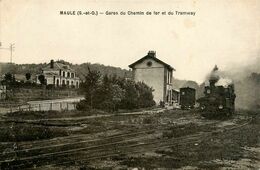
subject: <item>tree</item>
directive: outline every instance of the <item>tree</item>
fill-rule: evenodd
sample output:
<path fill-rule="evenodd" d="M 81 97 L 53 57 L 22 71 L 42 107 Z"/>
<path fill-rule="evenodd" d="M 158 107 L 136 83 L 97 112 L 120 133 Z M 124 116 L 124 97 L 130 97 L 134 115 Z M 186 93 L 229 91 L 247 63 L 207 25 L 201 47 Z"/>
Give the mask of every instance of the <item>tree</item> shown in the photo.
<path fill-rule="evenodd" d="M 14 75 L 9 72 L 5 74 L 4 77 L 3 83 L 6 83 L 8 85 L 14 85 L 16 82 L 15 75 Z"/>
<path fill-rule="evenodd" d="M 12 74 L 10 73 L 6 73 L 4 76 L 4 81 L 8 83 L 14 82 L 13 81 L 14 79 L 12 78 L 14 78 Z"/>
<path fill-rule="evenodd" d="M 125 90 L 120 87 L 119 85 L 115 84 L 114 83 L 111 87 L 111 100 L 113 104 L 113 108 L 114 106 L 113 110 L 117 110 L 119 106 L 118 106 L 121 101 L 122 101 L 125 96 Z"/>
<path fill-rule="evenodd" d="M 126 91 L 125 94 L 125 95 L 121 103 L 120 104 L 120 108 L 125 109 L 133 109 L 138 108 L 138 92 L 135 86 L 135 82 L 130 80 L 126 80 L 128 81 L 124 81 L 122 88 Z"/>
<path fill-rule="evenodd" d="M 85 93 L 85 97 L 86 101 L 90 106 L 91 110 L 93 108 L 93 104 L 96 104 L 92 101 L 95 101 L 94 95 L 98 96 L 97 95 L 99 87 L 100 79 L 101 75 L 99 71 L 92 71 L 88 66 L 88 73 L 85 77 L 85 81 L 83 85 L 83 86 Z M 96 99 L 98 99 L 97 96 Z"/>
<path fill-rule="evenodd" d="M 100 110 L 101 109 L 109 111 L 116 111 L 118 108 L 119 104 L 122 100 L 123 99 L 125 94 L 125 90 L 121 88 L 118 84 L 115 83 L 118 82 L 114 80 L 116 79 L 113 75 L 113 77 L 105 75 L 102 80 L 102 83 L 98 91 L 98 98 L 100 99 L 97 106 Z"/>
<path fill-rule="evenodd" d="M 102 79 L 99 71 L 93 71 L 88 68 L 89 72 L 85 77 L 86 81 L 82 84 L 82 88 L 85 94 L 85 100 L 82 101 L 77 105 L 77 109 L 82 110 L 87 110 L 95 108 L 95 109 L 99 109 L 107 111 L 115 111 L 119 109 L 132 109 L 150 107 L 156 104 L 153 99 L 153 89 L 144 83 L 140 82 L 137 83 L 131 80 L 127 80 L 116 76 L 111 76 L 105 75 Z"/>
<path fill-rule="evenodd" d="M 146 85 L 146 84 L 142 82 L 138 82 L 137 84 L 136 82 L 136 88 L 138 92 L 138 107 L 141 108 L 150 107 L 154 105 L 155 105 L 155 103 L 153 99 L 153 95 L 152 93 L 154 90 L 150 87 Z"/>
<path fill-rule="evenodd" d="M 45 77 L 44 75 L 40 75 L 39 74 L 38 79 L 42 85 L 46 84 Z"/>
<path fill-rule="evenodd" d="M 17 83 L 14 75 L 9 72 L 5 74 L 4 77 L 4 79 L 0 82 L 6 85 L 8 89 L 11 89 L 16 87 L 17 85 Z"/>
<path fill-rule="evenodd" d="M 25 76 L 27 81 L 29 81 L 31 78 L 31 73 L 26 73 Z"/>

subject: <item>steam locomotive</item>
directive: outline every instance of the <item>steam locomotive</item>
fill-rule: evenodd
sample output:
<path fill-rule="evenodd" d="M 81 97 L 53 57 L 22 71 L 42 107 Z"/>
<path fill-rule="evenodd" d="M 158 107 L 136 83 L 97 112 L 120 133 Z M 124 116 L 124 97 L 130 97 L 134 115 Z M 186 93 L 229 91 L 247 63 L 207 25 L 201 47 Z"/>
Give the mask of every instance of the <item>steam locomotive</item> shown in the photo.
<path fill-rule="evenodd" d="M 222 86 L 215 85 L 218 80 L 219 79 L 210 79 L 209 81 L 210 85 L 209 86 L 205 86 L 204 94 L 205 96 L 201 98 L 200 98 L 196 101 L 200 104 L 200 108 L 202 115 L 202 116 L 209 117 L 229 116 L 233 114 L 235 111 L 235 100 L 236 96 L 234 90 L 234 84 L 229 84 L 226 86 Z"/>

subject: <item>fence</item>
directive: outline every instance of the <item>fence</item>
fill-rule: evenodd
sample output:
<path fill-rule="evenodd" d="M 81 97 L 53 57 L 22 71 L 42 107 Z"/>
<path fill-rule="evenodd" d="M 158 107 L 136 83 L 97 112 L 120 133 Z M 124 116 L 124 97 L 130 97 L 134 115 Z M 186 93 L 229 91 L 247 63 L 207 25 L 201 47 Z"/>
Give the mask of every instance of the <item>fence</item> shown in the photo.
<path fill-rule="evenodd" d="M 7 108 L 0 108 L 0 113 L 10 113 L 20 111 L 20 112 L 25 111 L 53 111 L 76 110 L 76 103 L 78 102 L 48 102 L 50 103 L 45 103 L 29 104 L 18 106 L 13 106 L 11 105 Z"/>

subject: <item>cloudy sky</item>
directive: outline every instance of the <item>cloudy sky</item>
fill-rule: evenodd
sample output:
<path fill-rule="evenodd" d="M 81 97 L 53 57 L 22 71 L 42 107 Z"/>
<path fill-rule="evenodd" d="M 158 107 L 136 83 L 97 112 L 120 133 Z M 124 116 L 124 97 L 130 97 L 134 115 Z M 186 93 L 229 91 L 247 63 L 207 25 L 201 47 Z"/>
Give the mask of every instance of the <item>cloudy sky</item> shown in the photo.
<path fill-rule="evenodd" d="M 231 66 L 242 66 L 257 61 L 260 56 L 260 0 L 177 0 L 168 1 L 164 0 L 152 1 L 145 0 L 135 1 L 121 1 L 67 0 L 0 0 L 0 40 L 2 47 L 8 47 L 10 43 L 15 43 L 15 48 L 13 62 L 18 63 L 36 63 L 47 62 L 51 59 L 63 59 L 70 62 L 79 64 L 84 62 L 99 63 L 128 69 L 128 65 L 146 55 L 149 50 L 155 50 L 158 58 L 173 66 L 177 70 L 174 75 L 176 78 L 195 80 L 199 82 L 203 81 L 207 73 L 216 63 L 221 69 L 226 69 Z M 195 16 L 185 15 L 153 15 L 149 16 L 145 15 L 100 15 L 96 16 L 84 15 L 80 16 L 60 15 L 60 11 L 88 11 L 109 12 L 131 11 L 135 12 L 142 11 L 173 12 L 177 11 L 184 12 L 196 12 Z M 11 54 L 8 50 L 0 49 L 0 62 L 8 62 Z"/>

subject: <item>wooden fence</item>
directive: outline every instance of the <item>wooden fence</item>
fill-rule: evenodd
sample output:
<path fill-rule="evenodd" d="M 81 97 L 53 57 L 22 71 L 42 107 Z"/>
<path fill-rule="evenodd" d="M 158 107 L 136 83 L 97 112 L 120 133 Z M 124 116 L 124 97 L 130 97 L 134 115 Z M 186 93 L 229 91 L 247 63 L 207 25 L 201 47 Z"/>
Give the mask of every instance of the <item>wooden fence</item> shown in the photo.
<path fill-rule="evenodd" d="M 53 111 L 76 110 L 76 103 L 78 102 L 48 102 L 50 103 L 45 103 L 29 104 L 18 106 L 14 106 L 10 105 L 10 106 L 4 108 L 0 108 L 0 113 L 10 113 L 20 111 L 20 112 L 25 111 Z"/>

